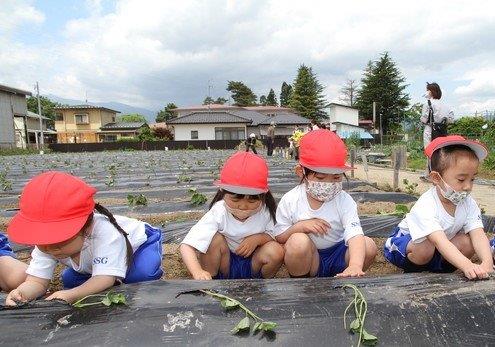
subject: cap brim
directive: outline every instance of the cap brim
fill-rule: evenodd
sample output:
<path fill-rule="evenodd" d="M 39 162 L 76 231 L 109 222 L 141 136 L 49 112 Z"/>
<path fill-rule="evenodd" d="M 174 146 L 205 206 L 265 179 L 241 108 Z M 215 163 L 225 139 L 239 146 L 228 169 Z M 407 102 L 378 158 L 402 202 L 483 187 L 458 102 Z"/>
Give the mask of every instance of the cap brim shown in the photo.
<path fill-rule="evenodd" d="M 302 166 L 315 172 L 327 174 L 341 174 L 347 172 L 345 171 L 353 170 L 356 168 L 348 166 L 340 167 L 313 167 L 305 165 L 301 163 Z"/>
<path fill-rule="evenodd" d="M 26 219 L 20 212 L 13 217 L 8 226 L 7 231 L 10 240 L 15 243 L 29 245 L 43 245 L 54 244 L 66 241 L 76 235 L 84 225 L 88 219 L 88 216 L 84 216 L 62 221 L 48 222 L 31 221 L 31 220 Z"/>
<path fill-rule="evenodd" d="M 235 194 L 252 195 L 257 195 L 262 194 L 267 192 L 268 190 L 261 189 L 249 187 L 245 187 L 232 185 L 224 184 L 218 181 L 217 180 L 214 184 L 214 185 L 222 189 Z"/>
<path fill-rule="evenodd" d="M 447 141 L 443 143 L 436 147 L 432 153 L 432 154 L 437 150 L 444 147 L 454 145 L 463 145 L 468 147 L 473 151 L 480 161 L 484 160 L 486 158 L 488 154 L 488 150 L 487 149 L 484 145 L 479 142 L 474 141 L 470 140 L 454 140 L 450 141 Z"/>

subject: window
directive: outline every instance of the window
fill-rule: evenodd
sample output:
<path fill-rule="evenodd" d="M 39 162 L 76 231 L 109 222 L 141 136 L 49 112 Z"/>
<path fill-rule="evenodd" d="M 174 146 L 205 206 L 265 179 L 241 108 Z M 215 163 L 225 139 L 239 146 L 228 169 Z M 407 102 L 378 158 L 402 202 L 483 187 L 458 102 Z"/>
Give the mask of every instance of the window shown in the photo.
<path fill-rule="evenodd" d="M 198 131 L 196 130 L 191 130 L 191 139 L 198 139 Z"/>
<path fill-rule="evenodd" d="M 215 140 L 241 140 L 245 139 L 245 133 L 244 128 L 235 128 L 231 127 L 233 128 L 215 128 Z"/>
<path fill-rule="evenodd" d="M 55 121 L 63 121 L 64 119 L 63 114 L 58 112 L 56 113 L 55 114 Z"/>
<path fill-rule="evenodd" d="M 112 122 L 115 123 L 116 119 L 116 117 L 114 116 L 112 116 Z"/>
<path fill-rule="evenodd" d="M 75 118 L 76 124 L 89 124 L 89 115 L 87 114 L 75 114 Z"/>
<path fill-rule="evenodd" d="M 113 142 L 117 141 L 117 135 L 110 134 L 106 134 L 104 135 L 103 136 L 103 142 Z"/>

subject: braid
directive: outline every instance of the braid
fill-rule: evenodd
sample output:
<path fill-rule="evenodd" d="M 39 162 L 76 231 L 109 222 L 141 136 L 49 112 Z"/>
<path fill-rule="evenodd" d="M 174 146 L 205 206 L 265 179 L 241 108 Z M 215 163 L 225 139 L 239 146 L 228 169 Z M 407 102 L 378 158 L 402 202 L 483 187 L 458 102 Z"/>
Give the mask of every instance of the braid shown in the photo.
<path fill-rule="evenodd" d="M 117 230 L 124 236 L 126 244 L 126 264 L 129 268 L 132 262 L 132 258 L 133 252 L 132 246 L 128 238 L 128 234 L 117 222 L 113 214 L 107 209 L 98 203 L 96 203 L 95 206 L 95 210 L 101 214 L 107 217 L 108 219 Z"/>

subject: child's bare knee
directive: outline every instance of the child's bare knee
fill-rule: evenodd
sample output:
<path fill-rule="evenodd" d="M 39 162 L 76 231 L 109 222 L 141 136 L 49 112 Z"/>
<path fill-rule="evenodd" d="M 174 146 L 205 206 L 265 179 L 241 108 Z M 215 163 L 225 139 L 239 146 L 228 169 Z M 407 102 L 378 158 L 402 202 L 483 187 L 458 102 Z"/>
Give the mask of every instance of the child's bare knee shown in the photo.
<path fill-rule="evenodd" d="M 228 246 L 224 236 L 219 233 L 216 233 L 213 238 L 210 244 L 206 253 L 209 253 L 219 251 L 224 254 L 228 250 Z"/>
<path fill-rule="evenodd" d="M 268 261 L 277 262 L 279 262 L 284 261 L 283 260 L 285 253 L 284 249 L 278 242 L 272 241 L 267 244 L 266 252 L 266 256 Z"/>
<path fill-rule="evenodd" d="M 435 247 L 430 241 L 426 240 L 418 244 L 413 244 L 413 246 L 408 245 L 408 256 L 411 261 L 418 265 L 423 265 L 428 263 L 432 258 L 435 252 Z"/>
<path fill-rule="evenodd" d="M 311 253 L 311 245 L 312 241 L 306 234 L 302 233 L 296 233 L 291 235 L 285 244 L 285 252 L 287 256 L 294 257 L 301 257 Z"/>
<path fill-rule="evenodd" d="M 366 258 L 368 261 L 372 260 L 377 256 L 378 250 L 378 249 L 375 242 L 370 238 L 365 236 L 366 246 Z"/>
<path fill-rule="evenodd" d="M 455 244 L 456 246 L 462 254 L 470 258 L 474 253 L 475 251 L 470 237 L 466 234 L 456 236 L 456 240 Z"/>

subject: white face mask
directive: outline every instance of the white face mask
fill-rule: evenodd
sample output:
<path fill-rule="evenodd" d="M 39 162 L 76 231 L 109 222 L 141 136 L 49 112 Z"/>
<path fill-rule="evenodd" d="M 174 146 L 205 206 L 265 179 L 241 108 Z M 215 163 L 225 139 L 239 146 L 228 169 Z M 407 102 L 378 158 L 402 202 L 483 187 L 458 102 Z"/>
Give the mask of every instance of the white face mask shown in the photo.
<path fill-rule="evenodd" d="M 470 191 L 456 191 L 449 185 L 445 182 L 441 176 L 440 177 L 446 188 L 446 190 L 445 190 L 440 186 L 439 186 L 442 196 L 446 199 L 450 201 L 455 205 L 457 205 L 470 195 Z"/>
<path fill-rule="evenodd" d="M 336 197 L 342 190 L 342 182 L 322 182 L 314 181 L 306 179 L 306 191 L 310 196 L 319 201 L 325 202 L 330 201 Z"/>
<path fill-rule="evenodd" d="M 263 204 L 261 202 L 260 204 L 257 208 L 248 210 L 235 209 L 230 207 L 225 202 L 225 207 L 227 211 L 233 215 L 236 218 L 240 220 L 244 220 L 254 215 L 260 211 L 262 207 Z"/>

